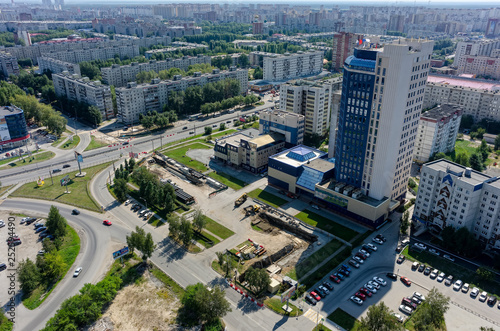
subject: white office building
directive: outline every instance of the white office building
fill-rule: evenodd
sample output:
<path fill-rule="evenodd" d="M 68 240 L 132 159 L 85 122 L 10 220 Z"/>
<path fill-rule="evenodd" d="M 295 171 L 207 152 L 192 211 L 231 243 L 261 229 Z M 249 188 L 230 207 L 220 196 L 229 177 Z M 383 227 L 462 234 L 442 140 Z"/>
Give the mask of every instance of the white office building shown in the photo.
<path fill-rule="evenodd" d="M 427 162 L 435 153 L 447 153 L 453 151 L 455 147 L 455 143 L 460 125 L 462 114 L 461 106 L 448 104 L 443 104 L 425 112 L 421 116 L 414 151 L 414 160 L 420 163 Z"/>
<path fill-rule="evenodd" d="M 293 54 L 287 53 L 280 55 L 276 54 L 275 56 L 263 58 L 263 79 L 267 81 L 283 81 L 321 73 L 323 66 L 323 51 L 315 51 L 311 50 L 304 52 L 301 51 Z"/>
<path fill-rule="evenodd" d="M 330 114 L 332 107 L 333 89 L 332 85 L 321 81 L 315 81 L 298 80 L 280 85 L 280 109 L 286 111 L 303 115 L 305 118 L 305 134 L 316 134 L 323 137 L 327 132 L 330 124 Z"/>
<path fill-rule="evenodd" d="M 421 178 L 413 215 L 413 219 L 422 222 L 432 231 L 438 233 L 447 226 L 451 226 L 457 229 L 465 226 L 477 239 L 486 244 L 500 249 L 500 177 L 493 177 L 444 159 L 424 164 L 421 170 Z"/>
<path fill-rule="evenodd" d="M 96 106 L 101 111 L 102 119 L 109 119 L 114 117 L 113 105 L 110 87 L 101 83 L 100 81 L 92 81 L 87 77 L 83 77 L 83 78 L 76 74 L 71 75 L 70 73 L 66 72 L 52 75 L 55 92 L 58 97 L 65 97 L 70 100 L 74 100 L 83 103 Z"/>
<path fill-rule="evenodd" d="M 484 118 L 500 121 L 500 83 L 493 81 L 489 81 L 452 76 L 445 76 L 431 75 L 428 80 L 425 91 L 424 104 L 424 109 L 431 108 L 437 105 L 449 103 L 460 105 L 463 111 L 463 115 L 472 115 L 476 123 Z"/>
<path fill-rule="evenodd" d="M 128 82 L 132 82 L 136 80 L 137 73 L 153 71 L 159 73 L 157 72 L 174 68 L 179 68 L 185 71 L 187 71 L 190 65 L 199 64 L 211 64 L 211 56 L 205 56 L 200 54 L 200 55 L 194 57 L 190 56 L 186 56 L 176 59 L 170 58 L 163 61 L 159 61 L 151 60 L 145 63 L 132 62 L 130 65 L 120 65 L 116 64 L 110 67 L 101 68 L 101 73 L 104 83 L 110 85 L 117 87 L 121 87 L 126 86 Z"/>
<path fill-rule="evenodd" d="M 151 111 L 161 111 L 164 105 L 168 104 L 168 94 L 174 91 L 183 91 L 192 86 L 202 86 L 206 84 L 227 79 L 235 79 L 239 81 L 240 85 L 240 93 L 245 94 L 248 89 L 248 70 L 244 69 L 237 69 L 233 67 L 228 71 L 221 71 L 218 69 L 214 69 L 211 74 L 207 74 L 195 73 L 193 76 L 183 77 L 179 75 L 175 76 L 173 80 L 166 80 L 154 79 L 150 84 L 138 84 L 134 82 L 128 83 L 126 87 L 116 88 L 116 95 L 118 111 L 118 119 L 124 123 L 133 123 L 139 121 L 139 115 Z"/>

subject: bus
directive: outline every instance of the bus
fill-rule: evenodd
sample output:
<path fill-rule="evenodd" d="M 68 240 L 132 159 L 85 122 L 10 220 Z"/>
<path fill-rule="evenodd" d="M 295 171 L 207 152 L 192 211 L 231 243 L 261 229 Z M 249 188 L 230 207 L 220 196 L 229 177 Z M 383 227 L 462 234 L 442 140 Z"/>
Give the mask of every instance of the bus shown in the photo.
<path fill-rule="evenodd" d="M 202 113 L 197 113 L 199 114 L 190 115 L 189 117 L 189 121 L 191 121 L 199 119 L 202 115 Z"/>

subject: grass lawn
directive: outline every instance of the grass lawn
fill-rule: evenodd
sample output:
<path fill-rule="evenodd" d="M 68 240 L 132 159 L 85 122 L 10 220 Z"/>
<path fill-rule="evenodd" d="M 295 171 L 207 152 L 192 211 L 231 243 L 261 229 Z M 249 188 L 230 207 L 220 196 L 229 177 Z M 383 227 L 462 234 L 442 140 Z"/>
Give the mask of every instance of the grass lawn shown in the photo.
<path fill-rule="evenodd" d="M 91 141 L 87 147 L 86 147 L 84 151 L 92 150 L 95 149 L 100 148 L 106 146 L 110 145 L 109 144 L 103 141 L 97 140 L 95 138 L 92 134 L 91 137 Z"/>
<path fill-rule="evenodd" d="M 67 136 L 64 136 L 62 135 L 56 139 L 51 145 L 51 146 L 55 147 L 59 144 L 65 139 L 66 139 Z M 70 132 L 68 133 L 72 134 L 74 133 Z M 65 131 L 67 131 L 66 129 Z"/>
<path fill-rule="evenodd" d="M 156 217 L 154 215 L 149 218 L 148 223 L 149 224 L 155 227 L 159 227 L 165 225 L 165 223 L 161 221 L 161 219 Z"/>
<path fill-rule="evenodd" d="M 0 161 L 0 165 L 5 164 L 7 164 L 7 166 L 0 168 L 0 170 L 13 168 L 16 167 L 23 166 L 36 163 L 50 159 L 54 157 L 55 153 L 51 151 L 47 151 L 45 152 L 32 154 L 31 158 L 25 155 L 22 160 L 20 157 L 17 157 L 6 160 L 4 160 Z"/>
<path fill-rule="evenodd" d="M 338 223 L 330 219 L 315 213 L 307 209 L 294 216 L 301 220 L 310 225 L 317 227 L 333 234 L 349 242 L 351 240 L 359 233 Z"/>
<path fill-rule="evenodd" d="M 494 281 L 487 281 L 478 276 L 476 272 L 440 257 L 436 256 L 425 251 L 419 252 L 412 250 L 411 251 L 408 245 L 402 252 L 408 260 L 421 262 L 431 266 L 448 275 L 449 274 L 453 275 L 455 279 L 460 279 L 465 283 L 469 283 L 471 288 L 476 287 L 493 294 L 500 295 L 500 284 Z"/>
<path fill-rule="evenodd" d="M 203 137 L 207 137 L 203 134 L 198 135 L 186 138 L 176 141 L 167 143 L 158 148 L 154 150 L 159 150 L 163 152 L 165 150 L 172 146 L 177 144 L 182 145 L 188 144 L 194 142 L 198 142 L 202 143 L 205 142 L 205 138 L 201 138 Z M 215 133 L 211 135 L 213 139 L 232 134 L 233 133 L 238 131 L 235 129 L 230 129 L 221 132 Z"/>
<path fill-rule="evenodd" d="M 159 269 L 157 267 L 153 267 L 151 271 L 154 276 L 158 279 L 171 291 L 180 299 L 181 299 L 185 292 L 185 290 L 167 275 Z"/>
<path fill-rule="evenodd" d="M 288 202 L 288 201 L 272 194 L 261 189 L 256 189 L 246 194 L 250 197 L 258 199 L 276 208 L 278 208 Z"/>
<path fill-rule="evenodd" d="M 313 331 L 332 331 L 332 330 L 321 324 L 317 326 L 316 326 L 311 330 Z"/>
<path fill-rule="evenodd" d="M 35 181 L 23 185 L 11 194 L 11 196 L 18 197 L 24 197 L 48 200 L 54 200 L 63 203 L 99 212 L 101 211 L 100 205 L 92 198 L 88 185 L 93 176 L 97 173 L 109 166 L 111 162 L 91 167 L 85 169 L 86 175 L 85 177 L 78 177 L 74 176 L 80 171 L 76 171 L 68 173 L 70 180 L 68 187 L 70 194 L 65 194 L 65 187 L 60 185 L 60 180 L 67 175 L 52 176 L 54 184 L 52 186 L 50 178 L 44 178 L 45 183 L 42 187 L 38 187 Z"/>
<path fill-rule="evenodd" d="M 334 312 L 330 314 L 327 318 L 334 322 L 343 328 L 348 331 L 353 331 L 358 330 L 358 329 L 361 325 L 359 321 L 355 318 L 340 308 L 337 308 Z"/>
<path fill-rule="evenodd" d="M 297 281 L 298 281 L 297 275 L 296 273 L 296 269 L 294 268 L 290 270 L 286 275 L 287 276 Z"/>
<path fill-rule="evenodd" d="M 184 248 L 189 252 L 192 253 L 198 253 L 202 251 L 197 245 L 191 243 L 188 248 L 177 238 L 175 238 L 169 234 L 169 238 Z"/>
<path fill-rule="evenodd" d="M 0 196 L 2 196 L 4 194 L 6 194 L 4 193 L 14 185 L 10 185 L 6 186 L 0 187 Z"/>
<path fill-rule="evenodd" d="M 306 273 L 326 259 L 344 245 L 338 240 L 332 239 L 333 240 L 322 247 L 307 258 L 299 263 L 295 266 L 296 276 L 299 279 L 303 277 Z"/>
<path fill-rule="evenodd" d="M 196 232 L 194 232 L 194 239 L 201 244 L 206 248 L 209 248 L 219 243 L 221 241 L 219 240 L 207 232 L 202 230 L 202 233 L 204 237 L 201 236 Z M 209 239 L 209 240 L 213 242 L 211 243 L 204 238 L 205 237 Z"/>
<path fill-rule="evenodd" d="M 221 172 L 212 172 L 207 175 L 235 190 L 238 190 L 247 185 L 247 183 L 243 181 L 228 174 Z"/>
<path fill-rule="evenodd" d="M 286 312 L 282 307 L 287 304 L 285 303 L 281 303 L 281 302 L 280 298 L 274 297 L 273 298 L 269 298 L 264 301 L 264 304 L 269 308 L 275 312 L 279 314 L 288 316 L 293 317 L 299 316 L 303 314 L 303 311 L 299 310 L 296 306 L 291 303 L 289 303 L 289 307 L 293 309 L 290 313 Z"/>
<path fill-rule="evenodd" d="M 71 142 L 71 138 L 68 140 L 61 146 L 58 148 L 65 149 L 72 149 L 76 147 L 79 143 L 80 141 L 80 137 L 74 134 L 73 139 Z"/>
<path fill-rule="evenodd" d="M 262 232 L 262 228 L 261 230 L 257 225 L 251 225 L 252 229 L 259 232 Z"/>
<path fill-rule="evenodd" d="M 351 253 L 351 248 L 347 247 L 340 252 L 332 258 L 321 267 L 318 269 L 311 275 L 301 281 L 302 284 L 306 286 L 307 289 L 311 287 L 329 273 L 341 263 L 348 257 L 349 257 Z"/>
<path fill-rule="evenodd" d="M 23 298 L 23 303 L 27 309 L 33 310 L 38 307 L 50 294 L 56 287 L 59 282 L 63 279 L 67 272 L 71 269 L 74 262 L 79 252 L 80 248 L 80 239 L 76 231 L 68 225 L 67 228 L 67 232 L 60 250 L 59 251 L 66 265 L 63 275 L 58 281 L 49 288 L 46 288 L 46 284 L 40 286 L 32 292 L 30 296 L 26 298 Z"/>
<path fill-rule="evenodd" d="M 205 227 L 205 229 L 209 231 L 224 240 L 228 238 L 234 234 L 234 232 L 220 224 L 210 218 L 206 216 L 205 217 L 207 223 Z"/>
<path fill-rule="evenodd" d="M 9 331 L 13 330 L 13 327 L 14 323 L 10 321 L 4 313 L 3 311 L 0 315 L 0 331 Z"/>
<path fill-rule="evenodd" d="M 209 169 L 202 163 L 187 156 L 186 157 L 186 152 L 191 149 L 211 149 L 211 147 L 204 144 L 198 143 L 194 143 L 182 147 L 167 151 L 164 154 L 180 163 L 181 163 L 198 171 L 203 172 Z"/>

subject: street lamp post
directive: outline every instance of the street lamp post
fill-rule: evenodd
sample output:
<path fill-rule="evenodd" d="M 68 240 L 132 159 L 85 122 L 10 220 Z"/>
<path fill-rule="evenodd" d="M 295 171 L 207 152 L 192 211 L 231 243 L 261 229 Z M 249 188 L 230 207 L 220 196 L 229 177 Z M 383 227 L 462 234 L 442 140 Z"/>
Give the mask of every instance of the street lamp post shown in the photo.
<path fill-rule="evenodd" d="M 143 198 L 141 197 L 139 198 L 145 202 L 146 210 L 148 208 L 147 205 L 147 201 Z"/>

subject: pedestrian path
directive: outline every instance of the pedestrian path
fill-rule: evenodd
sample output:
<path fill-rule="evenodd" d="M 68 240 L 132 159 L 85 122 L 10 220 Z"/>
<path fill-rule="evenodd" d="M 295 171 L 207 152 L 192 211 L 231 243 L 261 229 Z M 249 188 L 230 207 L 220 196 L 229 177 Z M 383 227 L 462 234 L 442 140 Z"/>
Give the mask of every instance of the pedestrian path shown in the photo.
<path fill-rule="evenodd" d="M 305 312 L 303 316 L 316 323 L 325 319 L 325 317 L 324 316 L 320 314 L 312 308 L 311 308 L 306 312 Z"/>

